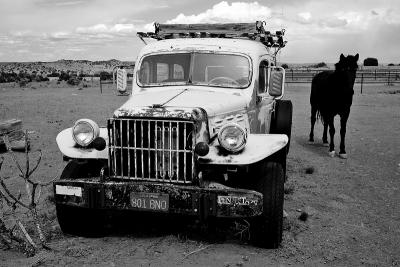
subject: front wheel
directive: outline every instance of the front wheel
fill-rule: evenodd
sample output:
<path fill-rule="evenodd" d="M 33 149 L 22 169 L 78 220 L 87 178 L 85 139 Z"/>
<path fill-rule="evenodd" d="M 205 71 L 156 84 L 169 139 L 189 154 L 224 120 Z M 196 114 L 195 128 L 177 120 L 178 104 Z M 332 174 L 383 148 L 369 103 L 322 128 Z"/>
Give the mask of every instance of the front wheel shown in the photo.
<path fill-rule="evenodd" d="M 262 161 L 256 164 L 256 168 L 254 174 L 255 181 L 253 189 L 263 194 L 263 214 L 252 219 L 250 225 L 250 241 L 257 246 L 268 248 L 278 248 L 282 240 L 283 211 L 284 195 L 284 175 L 282 167 L 279 163 Z"/>
<path fill-rule="evenodd" d="M 271 121 L 270 132 L 270 133 L 277 134 L 285 134 L 289 137 L 288 143 L 286 146 L 286 153 L 290 152 L 289 151 L 291 136 L 292 120 L 293 110 L 293 106 L 291 101 L 289 100 L 277 100 L 275 106 L 275 110 Z"/>
<path fill-rule="evenodd" d="M 97 210 L 84 208 L 74 207 L 69 206 L 60 204 L 56 204 L 57 218 L 62 232 L 67 234 L 88 237 L 94 237 L 101 236 L 104 229 L 104 223 L 103 212 Z"/>

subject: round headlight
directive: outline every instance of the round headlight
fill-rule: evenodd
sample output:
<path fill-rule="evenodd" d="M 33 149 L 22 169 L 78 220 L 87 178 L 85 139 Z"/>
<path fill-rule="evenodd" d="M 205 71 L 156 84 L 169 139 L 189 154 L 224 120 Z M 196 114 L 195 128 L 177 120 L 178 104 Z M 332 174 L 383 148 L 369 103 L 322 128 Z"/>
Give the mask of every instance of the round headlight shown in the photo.
<path fill-rule="evenodd" d="M 221 146 L 227 150 L 231 152 L 237 152 L 243 149 L 246 143 L 247 139 L 247 135 L 246 131 L 242 127 L 237 124 L 228 124 L 223 126 L 220 130 L 218 134 L 218 139 Z"/>
<path fill-rule="evenodd" d="M 93 121 L 89 119 L 81 119 L 77 121 L 76 121 L 74 125 L 72 130 L 73 134 L 73 138 L 76 143 L 81 146 L 85 147 L 91 144 L 92 141 L 99 136 L 99 126 Z"/>

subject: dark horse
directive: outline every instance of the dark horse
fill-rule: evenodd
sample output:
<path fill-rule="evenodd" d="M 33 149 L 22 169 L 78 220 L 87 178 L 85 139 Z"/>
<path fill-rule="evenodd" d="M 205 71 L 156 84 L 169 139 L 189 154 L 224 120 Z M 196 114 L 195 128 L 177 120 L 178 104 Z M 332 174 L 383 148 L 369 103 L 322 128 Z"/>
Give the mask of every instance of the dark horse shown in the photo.
<path fill-rule="evenodd" d="M 334 123 L 334 117 L 339 114 L 340 118 L 340 133 L 341 137 L 339 157 L 344 158 L 348 158 L 345 149 L 345 140 L 346 126 L 350 111 L 354 92 L 353 88 L 356 76 L 356 72 L 358 68 L 357 62 L 359 58 L 359 53 L 354 56 L 350 55 L 346 57 L 341 53 L 339 62 L 335 64 L 335 71 L 326 71 L 316 74 L 312 81 L 310 98 L 311 110 L 311 129 L 309 137 L 310 142 L 314 142 L 314 126 L 317 118 L 320 117 L 324 126 L 323 137 L 323 143 L 328 145 L 327 134 L 328 125 L 330 136 L 329 153 L 332 157 L 335 155 L 334 136 L 335 132 Z"/>

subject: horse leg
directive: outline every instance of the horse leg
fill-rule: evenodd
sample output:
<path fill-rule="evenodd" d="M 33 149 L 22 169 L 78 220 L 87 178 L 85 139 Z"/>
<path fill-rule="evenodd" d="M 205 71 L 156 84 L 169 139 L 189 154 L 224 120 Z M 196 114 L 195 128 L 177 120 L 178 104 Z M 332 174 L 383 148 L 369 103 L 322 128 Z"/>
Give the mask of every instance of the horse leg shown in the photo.
<path fill-rule="evenodd" d="M 334 121 L 334 116 L 329 116 L 327 123 L 329 127 L 330 140 L 329 151 L 329 155 L 332 157 L 336 156 L 335 155 L 334 135 L 335 134 Z"/>
<path fill-rule="evenodd" d="M 327 135 L 328 125 L 325 121 L 323 124 L 324 129 L 323 130 L 323 135 L 322 139 L 323 143 L 324 146 L 328 146 L 328 140 Z"/>
<path fill-rule="evenodd" d="M 341 123 L 340 133 L 341 139 L 340 144 L 340 148 L 339 157 L 342 158 L 346 159 L 347 158 L 347 154 L 345 150 L 345 138 L 347 121 L 349 116 L 349 112 L 346 112 L 346 113 L 340 116 L 340 125 Z"/>
<path fill-rule="evenodd" d="M 316 117 L 317 109 L 316 110 L 315 106 L 311 106 L 311 128 L 309 136 L 309 142 L 314 142 L 314 126 L 316 121 Z"/>

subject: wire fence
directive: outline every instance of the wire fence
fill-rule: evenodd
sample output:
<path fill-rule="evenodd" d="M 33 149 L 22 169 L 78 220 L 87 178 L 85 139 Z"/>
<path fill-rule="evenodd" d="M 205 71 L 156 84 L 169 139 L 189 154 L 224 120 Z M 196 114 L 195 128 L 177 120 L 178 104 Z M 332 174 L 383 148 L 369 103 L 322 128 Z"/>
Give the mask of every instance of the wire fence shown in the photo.
<path fill-rule="evenodd" d="M 365 69 L 357 71 L 355 83 L 366 84 L 370 84 L 377 83 L 391 85 L 391 84 L 400 83 L 400 69 Z M 286 83 L 310 83 L 315 75 L 320 72 L 325 70 L 317 69 L 286 69 Z"/>

